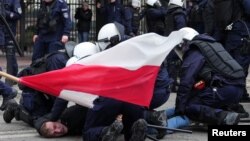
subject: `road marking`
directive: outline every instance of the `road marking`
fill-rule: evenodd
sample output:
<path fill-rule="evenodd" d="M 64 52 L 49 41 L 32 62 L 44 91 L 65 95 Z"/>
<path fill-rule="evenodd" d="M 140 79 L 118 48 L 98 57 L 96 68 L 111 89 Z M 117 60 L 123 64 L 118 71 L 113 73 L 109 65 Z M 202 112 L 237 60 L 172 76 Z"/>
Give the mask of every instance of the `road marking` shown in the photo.
<path fill-rule="evenodd" d="M 1 131 L 0 134 L 0 139 L 13 138 L 28 137 L 34 137 L 39 135 L 37 134 L 36 130 L 16 130 L 14 131 Z"/>

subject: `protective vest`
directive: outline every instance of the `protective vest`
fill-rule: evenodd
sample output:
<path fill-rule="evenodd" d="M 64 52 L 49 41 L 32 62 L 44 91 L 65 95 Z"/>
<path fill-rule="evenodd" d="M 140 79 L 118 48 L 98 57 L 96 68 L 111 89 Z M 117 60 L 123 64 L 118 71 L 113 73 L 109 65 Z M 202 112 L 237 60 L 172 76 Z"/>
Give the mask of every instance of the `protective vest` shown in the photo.
<path fill-rule="evenodd" d="M 51 5 L 46 6 L 43 2 L 40 10 L 38 14 L 38 27 L 42 29 L 46 29 L 46 31 L 43 30 L 42 32 L 47 33 L 51 32 L 55 32 L 56 31 L 56 27 L 58 23 L 58 19 L 61 17 L 53 17 L 52 14 L 52 10 L 56 3 L 56 1 L 55 1 L 50 4 Z"/>
<path fill-rule="evenodd" d="M 198 47 L 201 52 L 205 58 L 207 63 L 200 73 L 200 77 L 208 79 L 212 80 L 211 79 L 207 77 L 212 77 L 212 71 L 214 70 L 218 73 L 230 79 L 235 79 L 244 78 L 245 76 L 243 69 L 229 54 L 220 43 L 216 42 L 211 42 L 199 40 L 195 40 L 191 42 L 190 48 L 194 47 Z"/>

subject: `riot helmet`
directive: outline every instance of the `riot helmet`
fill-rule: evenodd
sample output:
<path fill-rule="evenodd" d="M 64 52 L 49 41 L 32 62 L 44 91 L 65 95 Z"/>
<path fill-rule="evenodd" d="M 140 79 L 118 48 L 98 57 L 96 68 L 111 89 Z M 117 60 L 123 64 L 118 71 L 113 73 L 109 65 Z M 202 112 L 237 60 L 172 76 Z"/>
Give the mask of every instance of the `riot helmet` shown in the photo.
<path fill-rule="evenodd" d="M 185 28 L 181 28 L 179 31 L 183 32 L 184 35 L 183 38 L 185 40 L 191 41 L 193 38 L 199 34 L 197 31 L 192 28 L 188 27 L 183 27 Z"/>
<path fill-rule="evenodd" d="M 140 8 L 141 6 L 141 0 L 132 0 L 132 5 L 131 3 L 132 7 L 136 8 Z"/>
<path fill-rule="evenodd" d="M 124 26 L 123 26 L 120 24 L 116 22 L 112 23 L 109 23 L 103 26 L 100 30 L 98 34 L 98 37 L 97 44 L 99 48 L 99 51 L 102 51 L 111 47 L 112 47 L 120 42 L 122 38 L 123 35 L 124 37 Z"/>
<path fill-rule="evenodd" d="M 70 58 L 67 63 L 66 66 L 68 66 L 83 58 L 87 57 L 94 54 L 98 52 L 98 50 L 95 44 L 94 44 L 90 42 L 82 42 L 84 43 L 77 44 L 74 49 L 73 53 L 73 57 Z"/>
<path fill-rule="evenodd" d="M 169 2 L 169 6 L 170 4 L 174 4 L 178 6 L 183 7 L 184 1 L 185 0 L 170 0 Z"/>
<path fill-rule="evenodd" d="M 194 37 L 200 34 L 195 30 L 189 27 L 185 27 L 183 28 L 182 28 L 178 31 L 181 31 L 183 35 L 183 41 L 176 47 L 174 49 L 178 57 L 182 60 L 183 56 L 185 52 L 188 48 L 188 44 L 189 46 L 188 42 L 192 40 L 193 40 Z"/>
<path fill-rule="evenodd" d="M 146 3 L 147 5 L 152 6 L 160 7 L 161 6 L 161 2 L 158 0 L 147 0 Z"/>

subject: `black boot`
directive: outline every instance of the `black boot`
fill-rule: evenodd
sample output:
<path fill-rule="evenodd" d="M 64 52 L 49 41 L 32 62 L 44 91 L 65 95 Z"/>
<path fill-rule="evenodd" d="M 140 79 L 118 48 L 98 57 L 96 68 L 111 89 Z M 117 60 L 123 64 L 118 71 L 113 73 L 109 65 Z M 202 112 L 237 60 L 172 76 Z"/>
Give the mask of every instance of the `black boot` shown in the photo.
<path fill-rule="evenodd" d="M 105 127 L 102 131 L 102 141 L 116 141 L 121 132 L 123 128 L 123 124 L 122 121 L 116 120 L 110 125 L 111 126 Z"/>
<path fill-rule="evenodd" d="M 167 127 L 167 118 L 165 110 L 161 110 L 163 111 L 145 111 L 147 112 L 146 114 L 146 118 L 145 116 L 146 121 L 150 124 L 156 125 L 164 127 Z M 162 139 L 166 134 L 167 133 L 165 129 L 157 129 L 158 132 L 156 136 L 157 139 Z"/>
<path fill-rule="evenodd" d="M 130 139 L 130 141 L 144 141 L 146 137 L 147 126 L 147 122 L 143 119 L 140 119 L 135 122 L 134 123 L 131 129 L 132 133 L 132 135 Z"/>
<path fill-rule="evenodd" d="M 240 115 L 238 113 L 234 112 L 222 111 L 220 114 L 220 118 L 222 126 L 223 125 L 237 125 L 239 123 L 240 119 Z"/>
<path fill-rule="evenodd" d="M 19 106 L 15 100 L 10 100 L 7 105 L 7 107 L 3 114 L 3 118 L 6 123 L 11 123 L 12 120 L 15 116 L 15 114 L 18 110 Z"/>
<path fill-rule="evenodd" d="M 248 118 L 249 116 L 249 114 L 244 108 L 241 104 L 230 104 L 232 105 L 228 106 L 228 111 L 231 111 L 235 112 L 239 114 L 240 118 Z"/>

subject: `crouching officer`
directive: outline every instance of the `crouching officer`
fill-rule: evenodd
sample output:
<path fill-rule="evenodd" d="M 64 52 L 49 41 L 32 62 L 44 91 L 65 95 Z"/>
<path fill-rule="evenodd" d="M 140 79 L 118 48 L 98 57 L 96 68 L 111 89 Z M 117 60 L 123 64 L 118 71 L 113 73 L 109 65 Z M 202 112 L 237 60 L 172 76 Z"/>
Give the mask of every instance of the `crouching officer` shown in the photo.
<path fill-rule="evenodd" d="M 69 9 L 66 2 L 63 0 L 42 0 L 41 7 L 38 14 L 37 23 L 37 28 L 36 33 L 33 37 L 33 43 L 34 41 L 32 60 L 33 61 L 46 55 L 47 54 L 52 52 L 58 50 L 53 44 L 57 42 L 62 42 L 64 45 L 68 40 L 71 28 L 71 20 L 69 12 Z"/>
<path fill-rule="evenodd" d="M 245 78 L 244 72 L 242 68 L 229 54 L 223 47 L 220 43 L 217 42 L 211 37 L 203 34 L 199 35 L 197 31 L 196 31 L 191 28 L 183 28 L 179 30 L 181 30 L 185 33 L 183 43 L 180 47 L 176 47 L 175 49 L 177 53 L 183 61 L 181 70 L 180 85 L 177 93 L 176 104 L 176 114 L 185 114 L 191 119 L 195 121 L 202 122 L 210 124 L 223 125 L 233 125 L 238 124 L 240 118 L 239 114 L 235 112 L 231 112 L 224 110 L 230 105 L 234 104 L 238 104 L 243 93 L 245 81 L 244 76 Z"/>
<path fill-rule="evenodd" d="M 53 108 L 62 108 L 62 110 L 67 107 L 67 103 L 64 100 L 60 99 L 56 99 L 56 98 L 41 92 L 32 89 L 21 85 L 19 85 L 19 87 L 22 91 L 22 96 L 20 100 L 20 105 L 19 105 L 14 101 L 9 102 L 7 108 L 3 114 L 3 118 L 6 123 L 10 123 L 15 116 L 16 120 L 21 120 L 27 123 L 32 126 L 33 126 L 33 121 L 38 118 L 47 114 L 53 110 Z M 19 76 L 24 76 L 33 75 L 59 69 L 64 68 L 70 56 L 72 56 L 75 44 L 71 42 L 68 42 L 65 46 L 65 47 L 67 51 L 62 52 L 60 51 L 54 52 L 48 55 L 33 62 L 30 66 L 31 67 L 26 68 L 19 73 Z M 60 112 L 56 115 L 60 116 Z M 58 47 L 60 43 L 62 45 L 60 42 L 58 45 Z M 64 103 L 66 103 L 66 107 L 65 105 Z M 60 103 L 62 104 L 57 104 Z M 59 106 L 62 105 L 64 106 Z"/>
<path fill-rule="evenodd" d="M 11 34 L 15 35 L 16 33 L 16 26 L 17 22 L 21 17 L 22 12 L 20 2 L 19 0 L 0 0 L 0 14 L 3 19 L 0 20 L 0 48 L 5 50 L 6 51 L 7 69 L 7 73 L 12 75 L 17 76 L 18 70 L 18 66 L 15 54 L 15 48 L 13 42 L 11 38 Z M 9 33 L 6 26 L 3 21 L 3 20 L 7 20 L 6 21 L 9 25 L 12 32 L 13 33 Z M 7 79 L 6 82 L 7 84 L 12 85 L 13 83 L 13 82 Z"/>

